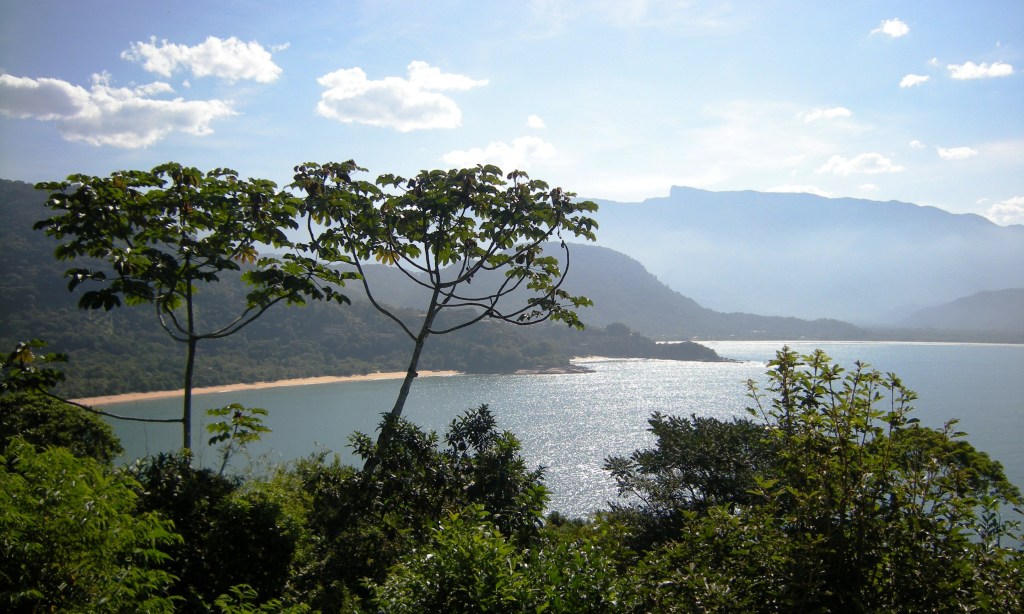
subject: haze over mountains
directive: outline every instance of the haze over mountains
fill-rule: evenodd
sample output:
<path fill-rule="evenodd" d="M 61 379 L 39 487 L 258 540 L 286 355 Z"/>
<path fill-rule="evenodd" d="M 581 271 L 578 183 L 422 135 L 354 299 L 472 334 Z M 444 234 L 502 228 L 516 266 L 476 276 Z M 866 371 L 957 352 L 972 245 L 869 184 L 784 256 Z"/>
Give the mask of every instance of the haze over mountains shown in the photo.
<path fill-rule="evenodd" d="M 978 215 L 958 214 L 901 202 L 884 202 L 847 198 L 830 199 L 814 195 L 751 192 L 712 192 L 675 186 L 668 197 L 629 203 L 598 200 L 598 244 L 630 255 L 670 287 L 709 309 L 806 318 L 835 318 L 862 324 L 898 325 L 916 310 L 948 302 L 980 292 L 1024 287 L 1024 225 L 1001 227 Z"/>
<path fill-rule="evenodd" d="M 827 199 L 806 194 L 716 193 L 676 187 L 669 198 L 633 203 L 600 202 L 598 245 L 572 245 L 567 290 L 590 297 L 596 304 L 580 313 L 590 328 L 622 323 L 643 335 L 663 339 L 896 339 L 1024 341 L 1024 230 L 1024 226 L 999 227 L 978 216 L 950 214 L 933 208 L 851 199 Z M 25 183 L 2 181 L 0 206 L 6 227 L 1 270 L 5 272 L 4 316 L 57 306 L 32 303 L 42 296 L 58 297 L 64 306 L 74 303 L 63 291 L 62 266 L 47 257 L 53 246 L 42 233 L 30 231 L 32 222 L 45 216 L 44 196 Z M 379 301 L 416 310 L 424 305 L 414 286 L 390 267 L 372 266 L 369 275 Z M 345 293 L 358 295 L 357 285 L 350 285 Z M 882 324 L 885 330 L 863 325 Z"/>

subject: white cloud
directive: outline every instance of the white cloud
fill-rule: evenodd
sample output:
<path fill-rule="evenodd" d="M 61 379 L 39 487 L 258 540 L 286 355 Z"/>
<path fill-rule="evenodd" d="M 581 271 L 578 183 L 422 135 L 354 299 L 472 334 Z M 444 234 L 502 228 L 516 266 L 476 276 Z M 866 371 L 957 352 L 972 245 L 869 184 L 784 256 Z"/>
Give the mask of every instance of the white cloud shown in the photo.
<path fill-rule="evenodd" d="M 164 82 L 155 82 L 134 88 L 134 91 L 143 96 L 153 96 L 161 94 L 167 94 L 174 93 L 173 87 Z"/>
<path fill-rule="evenodd" d="M 916 139 L 913 139 L 909 144 L 910 147 L 914 149 L 925 149 L 926 145 L 922 142 Z"/>
<path fill-rule="evenodd" d="M 194 77 L 214 76 L 232 82 L 241 79 L 253 80 L 264 83 L 274 82 L 283 70 L 273 62 L 271 52 L 255 41 L 245 43 L 234 37 L 223 39 L 211 36 L 202 43 L 192 47 L 161 41 L 159 47 L 154 36 L 149 43 L 137 42 L 121 54 L 122 59 L 140 62 L 146 70 L 168 78 L 179 68 L 190 70 Z M 275 51 L 288 46 L 270 48 Z"/>
<path fill-rule="evenodd" d="M 824 109 L 815 109 L 800 114 L 800 117 L 806 122 L 812 122 L 821 119 L 827 119 L 844 118 L 852 116 L 852 112 L 844 107 L 835 107 Z"/>
<path fill-rule="evenodd" d="M 960 65 L 953 64 L 947 65 L 951 78 L 961 80 L 975 79 L 1008 76 L 1013 74 L 1014 70 L 1012 65 L 997 61 L 991 64 L 984 63 L 978 64 L 969 61 Z"/>
<path fill-rule="evenodd" d="M 875 184 L 869 183 L 859 184 L 858 189 L 866 193 L 871 193 L 875 192 L 880 188 Z"/>
<path fill-rule="evenodd" d="M 452 99 L 438 92 L 442 90 L 465 90 L 486 85 L 488 80 L 476 80 L 461 75 L 444 73 L 424 62 L 414 61 L 408 65 L 408 78 L 390 77 L 375 81 L 369 79 L 361 68 L 341 69 L 320 77 L 317 82 L 326 88 L 317 107 L 317 112 L 323 116 L 346 123 L 361 123 L 376 126 L 393 128 L 403 132 L 420 129 L 453 128 L 461 124 L 461 111 Z"/>
<path fill-rule="evenodd" d="M 909 33 L 909 26 L 898 18 L 883 20 L 877 29 L 871 30 L 871 34 L 883 34 L 895 38 L 901 37 Z"/>
<path fill-rule="evenodd" d="M 989 219 L 998 224 L 1004 225 L 1017 224 L 1024 224 L 1024 196 L 1018 196 L 997 203 L 990 207 L 985 214 Z"/>
<path fill-rule="evenodd" d="M 835 154 L 823 165 L 817 169 L 817 173 L 831 173 L 844 176 L 855 174 L 872 174 L 893 173 L 903 171 L 904 167 L 894 164 L 889 158 L 877 153 L 864 153 L 850 159 Z"/>
<path fill-rule="evenodd" d="M 467 167 L 479 164 L 495 164 L 506 172 L 514 169 L 527 170 L 533 161 L 539 159 L 549 159 L 555 157 L 556 149 L 550 144 L 537 137 L 527 136 L 514 139 L 511 144 L 499 141 L 490 143 L 486 147 L 452 151 L 441 157 L 445 163 L 458 167 Z"/>
<path fill-rule="evenodd" d="M 151 94 L 172 91 L 166 84 L 151 84 L 132 89 L 111 87 L 107 74 L 94 75 L 90 90 L 60 80 L 47 78 L 34 79 L 0 74 L 0 114 L 16 118 L 55 122 L 64 140 L 85 142 L 95 146 L 106 145 L 123 148 L 136 148 L 151 145 L 175 131 L 201 136 L 212 133 L 210 123 L 214 120 L 235 114 L 229 102 L 217 100 L 196 101 L 152 99 Z"/>
<path fill-rule="evenodd" d="M 828 198 L 832 197 L 832 194 L 813 185 L 800 185 L 787 184 L 773 187 L 766 189 L 765 192 L 790 193 L 805 193 L 812 194 Z"/>
<path fill-rule="evenodd" d="M 970 147 L 960 147 L 948 148 L 936 147 L 936 150 L 940 158 L 947 160 L 963 160 L 974 156 L 978 154 L 978 151 Z"/>
<path fill-rule="evenodd" d="M 908 74 L 902 78 L 899 84 L 899 88 L 907 88 L 916 86 L 924 83 L 930 80 L 930 76 L 912 74 Z"/>
<path fill-rule="evenodd" d="M 531 128 L 538 129 L 542 129 L 546 127 L 545 123 L 542 118 L 536 115 L 530 115 L 527 119 L 527 126 Z"/>

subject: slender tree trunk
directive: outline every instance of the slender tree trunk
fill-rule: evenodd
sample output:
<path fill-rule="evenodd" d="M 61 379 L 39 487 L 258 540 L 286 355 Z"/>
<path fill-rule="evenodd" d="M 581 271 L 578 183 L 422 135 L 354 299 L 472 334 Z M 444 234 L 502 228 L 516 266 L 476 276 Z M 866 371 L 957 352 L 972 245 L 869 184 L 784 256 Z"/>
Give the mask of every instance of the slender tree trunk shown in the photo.
<path fill-rule="evenodd" d="M 187 355 L 183 391 L 183 412 L 182 416 L 183 432 L 183 449 L 191 450 L 192 404 L 192 393 L 195 361 L 198 339 L 195 335 L 195 321 L 192 288 L 191 280 L 189 280 L 186 287 L 187 328 L 188 332 Z"/>
<path fill-rule="evenodd" d="M 183 412 L 182 416 L 183 432 L 183 448 L 191 450 L 192 405 L 192 395 L 194 368 L 197 346 L 197 338 L 191 337 L 188 342 L 187 359 L 185 373 L 183 397 Z"/>
<path fill-rule="evenodd" d="M 413 353 L 404 379 L 395 403 L 387 419 L 382 425 L 376 448 L 378 452 L 386 448 L 390 442 L 392 435 L 392 426 L 401 416 L 413 382 L 418 375 L 417 369 L 421 354 L 437 312 L 435 291 L 435 296 L 427 313 L 420 331 L 416 338 Z M 379 463 L 379 454 L 374 454 L 366 460 L 363 470 L 364 474 L 371 475 Z"/>
<path fill-rule="evenodd" d="M 394 419 L 399 418 L 403 412 L 405 403 L 410 392 L 412 383 L 418 375 L 417 368 L 421 353 L 426 340 L 426 335 L 421 332 L 415 343 L 414 349 L 407 372 L 404 379 L 394 406 L 389 415 Z"/>

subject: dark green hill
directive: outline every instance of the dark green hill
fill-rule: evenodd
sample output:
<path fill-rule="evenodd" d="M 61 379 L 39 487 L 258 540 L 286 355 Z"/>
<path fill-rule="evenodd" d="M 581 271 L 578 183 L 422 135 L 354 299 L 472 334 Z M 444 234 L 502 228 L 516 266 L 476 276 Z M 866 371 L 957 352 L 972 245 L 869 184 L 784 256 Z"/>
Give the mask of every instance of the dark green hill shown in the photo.
<path fill-rule="evenodd" d="M 48 214 L 44 195 L 25 183 L 0 180 L 0 348 L 9 349 L 17 342 L 37 337 L 49 342 L 49 350 L 67 353 L 71 360 L 63 393 L 72 397 L 179 388 L 185 351 L 160 329 L 150 308 L 143 307 L 115 309 L 109 312 L 78 310 L 77 296 L 68 292 L 62 275 L 67 266 L 51 256 L 56 243 L 31 226 Z M 358 284 L 345 289 L 354 300 L 351 306 L 318 303 L 300 307 L 276 306 L 238 335 L 199 344 L 196 386 L 315 376 L 405 370 L 412 343 L 390 322 L 360 298 Z M 449 369 L 467 372 L 507 372 L 567 367 L 572 356 L 593 353 L 596 347 L 606 347 L 610 355 L 706 360 L 718 358 L 706 347 L 679 348 L 673 355 L 638 334 L 627 343 L 609 343 L 603 331 L 597 328 L 582 334 L 557 326 L 523 327 L 484 321 L 453 334 L 429 339 L 419 367 L 423 369 Z M 236 277 L 204 289 L 199 297 L 201 318 L 208 322 L 227 322 L 244 302 L 244 285 Z M 389 301 L 412 304 L 408 291 L 395 282 L 392 270 L 374 268 L 373 278 Z M 400 315 L 409 321 L 417 318 L 415 309 L 402 309 Z"/>

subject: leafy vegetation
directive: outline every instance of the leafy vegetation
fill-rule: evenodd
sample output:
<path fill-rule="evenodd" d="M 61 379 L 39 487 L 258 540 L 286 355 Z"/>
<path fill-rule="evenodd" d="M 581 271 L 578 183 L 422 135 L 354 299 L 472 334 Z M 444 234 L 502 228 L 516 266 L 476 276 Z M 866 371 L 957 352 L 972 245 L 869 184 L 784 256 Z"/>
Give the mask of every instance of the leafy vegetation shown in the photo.
<path fill-rule="evenodd" d="M 8 413 L 0 462 L 0 599 L 12 609 L 216 611 L 430 612 L 457 611 L 646 612 L 654 611 L 787 612 L 1021 611 L 1024 588 L 1024 557 L 1017 526 L 1001 519 L 1001 507 L 1021 504 L 1020 491 L 1006 480 L 1000 464 L 972 447 L 953 428 L 927 429 L 911 418 L 914 396 L 893 374 L 880 374 L 861 364 L 846 372 L 820 352 L 802 357 L 784 349 L 770 365 L 768 390 L 751 389 L 752 417 L 725 421 L 704 417 L 651 416 L 654 446 L 606 462 L 622 493 L 622 500 L 589 520 L 544 514 L 543 470 L 528 468 L 514 434 L 500 431 L 486 405 L 464 412 L 440 435 L 387 415 L 396 435 L 383 445 L 364 433 L 350 440 L 360 456 L 376 455 L 382 460 L 373 474 L 342 464 L 326 450 L 245 478 L 194 467 L 188 454 L 161 454 L 120 469 L 110 464 L 110 435 L 77 407 L 35 409 L 54 400 L 7 394 L 4 407 L 24 407 L 26 414 Z M 65 447 L 84 423 L 99 443 L 73 454 Z M 258 414 L 250 414 L 236 426 L 258 434 Z M 235 430 L 229 419 L 217 433 Z"/>
<path fill-rule="evenodd" d="M 864 611 L 1019 611 L 1024 580 L 1018 526 L 1000 519 L 999 506 L 1021 505 L 1021 493 L 1005 479 L 1000 466 L 965 442 L 952 428 L 928 429 L 909 416 L 915 396 L 892 374 L 881 374 L 860 363 L 847 373 L 821 352 L 802 357 L 784 348 L 770 364 L 770 398 L 751 386 L 754 409 L 766 428 L 760 445 L 772 454 L 750 476 L 756 484 L 747 500 L 706 506 L 708 485 L 702 472 L 680 473 L 678 467 L 697 468 L 703 461 L 668 453 L 677 464 L 660 465 L 648 461 L 664 456 L 679 438 L 733 431 L 724 444 L 728 458 L 751 459 L 738 442 L 749 424 L 653 420 L 665 447 L 610 461 L 621 486 L 655 503 L 636 506 L 622 519 L 641 532 L 649 515 L 674 517 L 637 564 L 637 598 L 642 610 L 657 611 L 691 607 L 716 611 Z M 719 479 L 735 475 L 729 470 L 716 472 Z"/>
<path fill-rule="evenodd" d="M 515 170 L 506 176 L 493 164 L 466 169 L 423 171 L 411 178 L 385 174 L 371 182 L 352 179 L 357 172 L 364 170 L 352 162 L 304 165 L 296 166 L 293 187 L 306 193 L 303 212 L 309 216 L 310 247 L 320 260 L 330 263 L 353 263 L 369 302 L 398 327 L 413 344 L 405 376 L 390 416 L 401 417 L 428 337 L 453 333 L 485 320 L 524 326 L 552 320 L 583 330 L 583 325 L 575 310 L 592 304 L 586 297 L 570 295 L 562 287 L 568 268 L 569 250 L 562 233 L 594 241 L 596 224 L 587 214 L 596 210 L 594 202 L 575 200 L 573 194 L 529 178 L 525 172 Z M 405 322 L 399 312 L 378 301 L 363 266 L 373 260 L 392 267 L 418 286 L 423 298 L 414 322 Z M 544 244 L 558 238 L 565 266 L 544 250 Z M 383 445 L 392 435 L 392 424 L 386 421 L 378 437 Z M 364 470 L 372 472 L 380 459 L 371 452 Z M 323 232 L 314 231 L 313 221 L 327 227 Z M 447 314 L 449 322 L 438 318 Z"/>
<path fill-rule="evenodd" d="M 27 184 L 0 181 L 0 207 L 6 223 L 0 226 L 0 286 L 0 347 L 10 348 L 28 338 L 46 339 L 53 351 L 68 355 L 70 367 L 56 390 L 65 397 L 79 398 L 122 393 L 180 389 L 183 379 L 182 349 L 154 321 L 152 309 L 79 310 L 62 280 L 65 268 L 52 258 L 58 242 L 31 227 L 47 214 L 43 196 Z M 401 331 L 366 300 L 358 285 L 346 285 L 352 305 L 315 301 L 286 309 L 271 309 L 238 333 L 201 346 L 193 381 L 197 387 L 327 375 L 344 375 L 407 370 L 411 344 Z M 548 323 L 524 328 L 483 320 L 473 326 L 432 339 L 421 356 L 420 369 L 448 369 L 471 373 L 499 373 L 567 367 L 572 356 L 593 354 L 604 327 L 588 326 L 586 332 Z M 249 288 L 240 277 L 249 266 L 242 262 L 239 271 L 223 271 L 218 283 L 206 284 L 195 297 L 203 317 L 214 323 L 233 320 L 232 306 L 245 305 Z M 419 312 L 403 305 L 412 302 L 385 276 L 391 268 L 374 265 L 368 275 L 389 303 L 400 305 L 392 310 L 405 321 L 414 322 Z M 631 343 L 636 356 L 650 356 L 661 347 L 644 337 L 645 344 L 636 344 L 637 336 Z M 463 316 L 456 310 L 438 315 L 437 325 L 451 327 Z M 708 349 L 688 343 L 692 353 L 670 358 L 708 359 Z M 574 258 L 573 274 L 582 274 L 586 262 Z"/>
<path fill-rule="evenodd" d="M 4 454 L 0 457 L 0 570 L 0 602 L 7 611 L 173 611 L 173 601 L 166 592 L 172 578 L 166 568 L 169 546 L 179 540 L 170 522 L 153 513 L 141 513 L 136 508 L 135 484 L 126 474 L 90 457 L 77 457 L 64 447 L 48 447 L 41 451 L 18 435 L 3 441 Z"/>
<path fill-rule="evenodd" d="M 76 264 L 65 272 L 69 290 L 87 286 L 79 301 L 80 309 L 107 310 L 123 305 L 153 304 L 159 325 L 173 340 L 186 345 L 182 413 L 183 447 L 191 448 L 191 402 L 198 342 L 228 337 L 247 327 L 277 302 L 304 303 L 307 298 L 348 302 L 336 289 L 352 276 L 328 268 L 297 250 L 282 257 L 259 255 L 257 248 L 264 245 L 279 249 L 295 249 L 285 231 L 297 228 L 298 200 L 267 180 L 241 180 L 235 171 L 221 168 L 206 172 L 168 162 L 149 171 L 121 171 L 104 178 L 73 174 L 66 181 L 40 183 L 35 187 L 51 192 L 46 205 L 58 213 L 33 225 L 62 242 L 54 251 L 56 258 Z M 196 301 L 202 286 L 218 282 L 224 272 L 241 271 L 240 262 L 251 265 L 241 276 L 250 289 L 237 311 L 220 320 L 211 319 Z"/>
<path fill-rule="evenodd" d="M 858 362 L 848 372 L 820 352 L 801 357 L 784 347 L 769 365 L 767 390 L 749 384 L 751 418 L 731 421 L 655 414 L 650 419 L 655 447 L 605 461 L 623 499 L 587 520 L 545 514 L 544 469 L 528 467 L 514 434 L 502 431 L 485 405 L 454 418 L 442 435 L 416 427 L 393 412 L 383 415 L 380 439 L 358 432 L 349 440 L 357 455 L 373 466 L 348 467 L 327 450 L 259 473 L 228 473 L 229 461 L 248 443 L 267 434 L 258 409 L 232 404 L 214 411 L 209 444 L 222 446 L 220 471 L 196 467 L 190 450 L 141 458 L 126 468 L 112 465 L 120 444 L 88 409 L 44 395 L 61 377 L 49 367 L 59 355 L 34 356 L 39 343 L 28 341 L 4 357 L 0 390 L 0 604 L 11 611 L 364 612 L 530 611 L 573 612 L 847 612 L 1022 611 L 1024 556 L 1017 525 L 1001 518 L 1003 508 L 1022 505 L 1021 492 L 1005 478 L 1001 465 L 966 442 L 953 421 L 941 429 L 924 428 L 911 416 L 915 395 L 893 374 L 881 374 Z M 87 299 L 101 307 L 115 303 L 119 293 L 158 302 L 169 281 L 132 275 L 152 264 L 125 253 L 116 285 Z M 549 301 L 582 302 L 560 291 L 557 267 L 527 249 L 510 279 L 524 278 L 543 295 L 530 309 L 569 309 Z M 614 323 L 590 339 L 606 352 L 688 351 L 687 346 L 659 346 Z M 461 334 L 480 312 L 437 309 L 423 331 Z M 412 247 L 384 241 L 353 257 L 413 258 Z M 303 348 L 267 331 L 263 339 L 300 354 Z M 499 319 L 479 325 L 496 342 L 505 332 Z M 234 291 L 229 284 L 213 284 L 208 295 Z M 246 332 L 259 331 L 267 317 L 246 324 Z M 531 352 L 541 355 L 551 348 L 539 342 Z M 431 258 L 463 258 L 440 250 Z M 227 270 L 199 275 L 208 282 Z M 233 271 L 243 277 L 260 269 Z"/>

